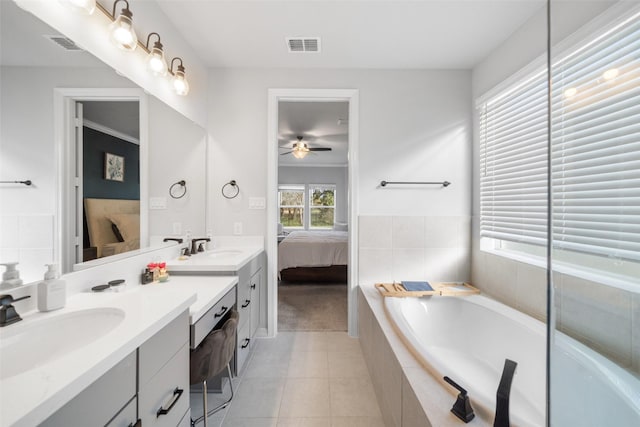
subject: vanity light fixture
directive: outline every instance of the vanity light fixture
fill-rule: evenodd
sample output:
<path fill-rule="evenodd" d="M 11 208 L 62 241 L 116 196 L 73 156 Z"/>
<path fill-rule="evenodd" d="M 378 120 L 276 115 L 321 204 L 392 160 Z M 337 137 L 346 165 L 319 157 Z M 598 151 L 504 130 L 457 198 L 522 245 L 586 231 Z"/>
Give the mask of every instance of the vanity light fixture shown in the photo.
<path fill-rule="evenodd" d="M 129 8 L 129 4 L 127 0 L 117 0 L 114 2 L 112 16 L 116 19 L 109 25 L 110 36 L 111 40 L 115 45 L 124 50 L 133 51 L 137 46 L 138 42 L 132 21 L 132 14 Z M 123 1 L 126 5 L 121 11 L 117 18 L 115 14 L 117 3 Z"/>
<path fill-rule="evenodd" d="M 172 78 L 172 85 L 177 95 L 183 96 L 187 95 L 189 91 L 189 85 L 187 80 L 185 76 L 185 68 L 183 65 L 182 59 L 179 57 L 174 57 L 171 62 L 171 67 L 169 71 L 173 77 Z M 176 60 L 180 60 L 180 64 L 177 66 L 177 70 L 174 73 L 173 67 Z"/>
<path fill-rule="evenodd" d="M 91 15 L 94 11 L 96 7 L 96 0 L 58 0 L 62 3 L 74 11 L 77 12 L 88 15 Z"/>
<path fill-rule="evenodd" d="M 158 76 L 164 76 L 167 74 L 168 68 L 167 64 L 163 50 L 163 46 L 161 42 L 160 36 L 157 32 L 153 32 L 148 35 L 146 46 L 146 50 L 150 52 L 149 53 L 147 59 L 147 64 L 149 69 L 153 75 Z M 149 49 L 150 38 L 153 35 L 157 36 L 157 40 L 158 41 L 154 42 L 153 48 Z"/>

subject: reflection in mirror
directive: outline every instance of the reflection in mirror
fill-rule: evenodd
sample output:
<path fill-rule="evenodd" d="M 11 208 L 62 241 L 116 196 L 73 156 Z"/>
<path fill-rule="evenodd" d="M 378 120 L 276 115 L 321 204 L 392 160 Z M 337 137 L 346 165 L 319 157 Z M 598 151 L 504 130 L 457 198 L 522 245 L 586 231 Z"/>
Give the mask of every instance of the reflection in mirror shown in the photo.
<path fill-rule="evenodd" d="M 135 248 L 161 242 L 162 238 L 190 231 L 203 235 L 205 231 L 204 182 L 198 182 L 205 170 L 206 136 L 204 130 L 152 96 L 146 95 L 129 80 L 116 74 L 113 70 L 50 27 L 9 1 L 1 1 L 0 76 L 0 150 L 0 180 L 31 180 L 34 185 L 3 185 L 0 189 L 0 262 L 19 261 L 18 269 L 25 284 L 43 278 L 44 263 L 62 263 L 62 273 L 71 272 L 72 265 L 90 258 L 110 255 Z M 85 164 L 79 159 L 68 168 L 63 165 L 68 151 L 83 152 L 62 145 L 63 114 L 55 108 L 54 94 L 66 88 L 114 88 L 138 91 L 146 103 L 146 111 L 136 102 L 106 102 L 79 98 L 85 115 L 83 139 L 111 140 L 100 144 L 113 144 L 116 138 L 121 148 L 95 146 L 84 150 L 92 153 L 91 163 Z M 94 186 L 86 198 L 103 199 L 138 199 L 141 223 L 128 217 L 128 225 L 137 224 L 139 236 L 121 245 L 109 223 L 105 244 L 92 242 L 91 219 L 85 219 L 85 198 L 81 191 Z M 176 203 L 168 195 L 169 183 L 185 179 L 189 188 L 188 196 Z M 103 188 L 121 189 L 130 184 L 138 184 L 137 196 L 132 186 L 128 195 L 102 193 Z M 93 181 L 68 182 L 64 174 L 71 169 Z M 186 154 L 176 159 L 166 152 L 178 141 Z M 149 196 L 159 199 L 155 211 L 148 213 L 146 201 Z M 73 193 L 74 209 L 64 199 L 65 192 Z M 134 144 L 136 140 L 143 140 L 146 133 L 148 148 Z M 132 230 L 118 230 L 125 242 Z M 114 165 L 111 171 L 105 168 L 105 161 Z M 123 107 L 140 108 L 139 113 Z M 65 252 L 71 254 L 63 264 Z M 140 164 L 135 158 L 136 145 Z M 124 159 L 124 169 L 118 166 Z"/>

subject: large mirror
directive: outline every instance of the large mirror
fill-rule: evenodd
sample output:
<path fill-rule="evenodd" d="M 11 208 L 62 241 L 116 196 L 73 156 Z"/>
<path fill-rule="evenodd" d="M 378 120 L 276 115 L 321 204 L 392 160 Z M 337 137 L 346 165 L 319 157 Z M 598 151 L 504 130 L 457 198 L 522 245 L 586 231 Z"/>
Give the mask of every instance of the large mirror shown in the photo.
<path fill-rule="evenodd" d="M 202 128 L 118 74 L 99 60 L 11 1 L 0 1 L 0 182 L 0 263 L 17 262 L 23 282 L 28 283 L 42 279 L 45 263 L 59 263 L 63 273 L 89 265 L 126 256 L 133 251 L 162 243 L 163 237 L 177 237 L 188 232 L 204 235 L 206 212 L 204 173 L 206 166 L 206 133 Z M 78 127 L 73 131 L 75 113 L 81 113 Z M 31 185 L 17 182 L 30 180 Z"/>

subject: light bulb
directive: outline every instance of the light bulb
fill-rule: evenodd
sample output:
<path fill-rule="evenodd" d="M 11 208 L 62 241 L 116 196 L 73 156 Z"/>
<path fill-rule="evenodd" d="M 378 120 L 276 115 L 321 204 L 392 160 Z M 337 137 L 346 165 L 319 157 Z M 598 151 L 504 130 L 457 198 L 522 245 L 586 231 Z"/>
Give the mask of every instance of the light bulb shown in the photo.
<path fill-rule="evenodd" d="M 576 89 L 578 88 L 572 87 L 567 89 L 564 91 L 564 95 L 567 99 L 568 98 L 572 97 L 577 94 L 578 90 Z"/>
<path fill-rule="evenodd" d="M 64 4 L 68 7 L 75 12 L 90 15 L 94 12 L 96 5 L 96 0 L 58 0 Z"/>
<path fill-rule="evenodd" d="M 617 77 L 619 73 L 619 71 L 617 68 L 613 68 L 604 72 L 602 76 L 605 80 L 611 80 Z"/>
<path fill-rule="evenodd" d="M 187 95 L 189 91 L 189 85 L 184 74 L 184 71 L 180 71 L 180 65 L 178 70 L 173 77 L 172 82 L 174 89 L 177 94 L 181 96 Z"/>
<path fill-rule="evenodd" d="M 147 62 L 149 69 L 153 75 L 158 76 L 163 76 L 167 74 L 167 64 L 162 50 L 155 47 L 151 50 L 148 56 Z"/>
<path fill-rule="evenodd" d="M 296 149 L 295 148 L 292 152 L 293 156 L 297 158 L 297 159 L 301 159 L 305 157 L 308 153 L 308 151 Z"/>
<path fill-rule="evenodd" d="M 110 24 L 109 29 L 112 41 L 115 45 L 124 50 L 133 51 L 137 46 L 137 37 L 132 25 L 132 14 L 127 6 L 126 8 L 122 9 L 121 13 L 114 22 Z"/>

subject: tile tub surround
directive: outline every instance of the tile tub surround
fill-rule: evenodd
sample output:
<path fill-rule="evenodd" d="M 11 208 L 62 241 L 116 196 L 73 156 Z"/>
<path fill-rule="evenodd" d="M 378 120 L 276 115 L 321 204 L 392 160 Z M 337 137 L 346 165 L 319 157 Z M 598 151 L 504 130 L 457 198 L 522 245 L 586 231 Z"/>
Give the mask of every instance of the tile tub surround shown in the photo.
<path fill-rule="evenodd" d="M 423 368 L 419 361 L 414 357 L 395 331 L 385 312 L 383 299 L 372 285 L 361 285 L 358 294 L 359 318 L 358 318 L 360 342 L 386 426 L 399 427 L 429 426 L 438 427 L 459 427 L 462 422 L 450 412 L 458 392 L 449 388 Z M 489 426 L 493 424 L 492 414 L 481 414 L 474 406 L 476 416 L 469 425 L 476 426 Z"/>
<path fill-rule="evenodd" d="M 259 338 L 242 377 L 233 379 L 236 393 L 229 407 L 209 417 L 209 426 L 233 426 L 358 427 L 385 427 L 358 339 L 349 337 L 346 332 L 314 332 L 298 331 L 293 332 L 280 332 L 276 338 Z M 201 396 L 193 392 L 191 399 L 193 413 L 199 413 Z M 221 397 L 212 393 L 208 406 L 213 407 Z M 225 396 L 230 392 L 226 387 Z"/>
<path fill-rule="evenodd" d="M 640 295 L 635 293 L 554 271 L 554 300 L 556 328 L 605 356 L 622 367 L 640 375 Z M 547 318 L 546 273 L 544 268 L 481 251 L 476 248 L 473 253 L 472 283 L 484 293 L 501 302 L 544 322 Z"/>
<path fill-rule="evenodd" d="M 470 277 L 470 241 L 471 219 L 467 216 L 359 216 L 359 284 L 371 284 L 382 281 L 420 280 L 443 281 L 468 281 Z"/>

